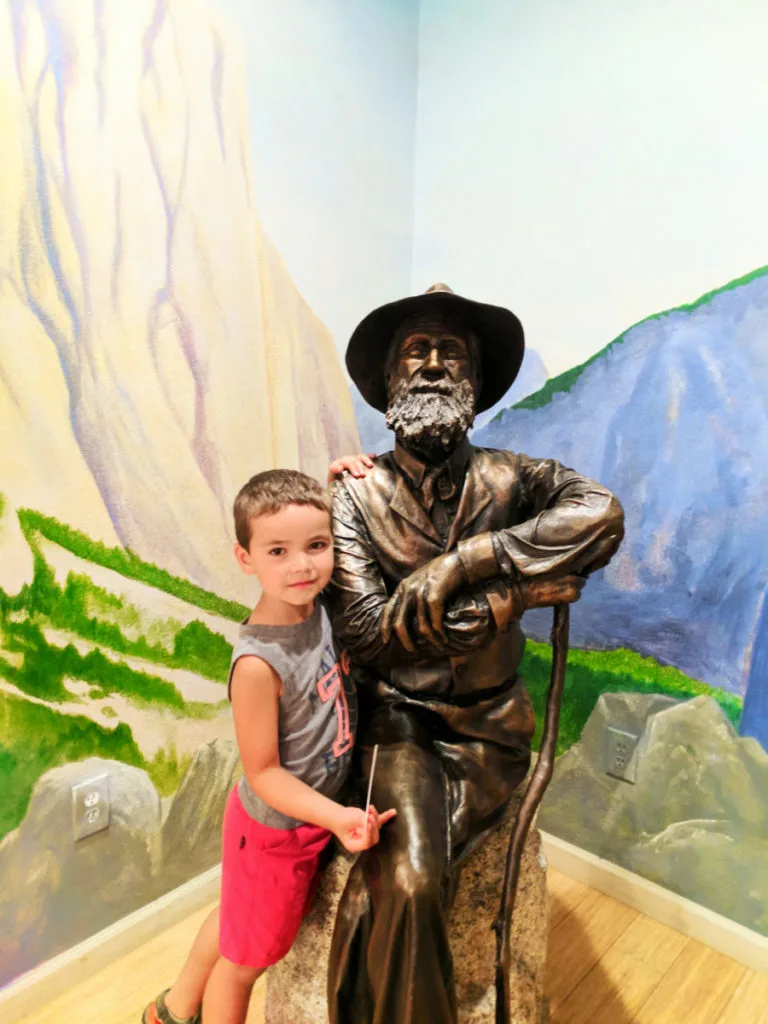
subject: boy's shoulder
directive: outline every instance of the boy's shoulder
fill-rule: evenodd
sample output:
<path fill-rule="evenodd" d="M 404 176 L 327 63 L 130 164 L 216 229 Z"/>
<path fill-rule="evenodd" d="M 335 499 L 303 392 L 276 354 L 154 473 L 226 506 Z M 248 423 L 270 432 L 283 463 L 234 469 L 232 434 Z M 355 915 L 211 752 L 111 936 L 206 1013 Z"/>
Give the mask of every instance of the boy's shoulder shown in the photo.
<path fill-rule="evenodd" d="M 255 653 L 243 652 L 236 660 L 231 668 L 228 683 L 228 699 L 232 701 L 233 689 L 243 688 L 247 691 L 256 692 L 271 684 L 275 689 L 275 696 L 279 697 L 282 689 L 282 679 L 272 664 Z"/>
<path fill-rule="evenodd" d="M 245 676 L 253 679 L 280 678 L 278 674 L 268 660 L 261 657 L 256 653 L 244 652 L 237 659 L 232 667 L 232 678 Z"/>
<path fill-rule="evenodd" d="M 296 643 L 299 633 L 304 638 L 316 623 L 329 623 L 331 619 L 331 609 L 327 592 L 321 592 L 315 599 L 315 606 L 307 619 L 300 623 L 288 626 L 282 623 L 270 621 L 260 616 L 256 621 L 252 621 L 256 608 L 247 619 L 243 620 L 240 625 L 235 650 L 246 648 L 251 644 L 256 645 L 263 643 L 279 647 L 290 648 Z"/>

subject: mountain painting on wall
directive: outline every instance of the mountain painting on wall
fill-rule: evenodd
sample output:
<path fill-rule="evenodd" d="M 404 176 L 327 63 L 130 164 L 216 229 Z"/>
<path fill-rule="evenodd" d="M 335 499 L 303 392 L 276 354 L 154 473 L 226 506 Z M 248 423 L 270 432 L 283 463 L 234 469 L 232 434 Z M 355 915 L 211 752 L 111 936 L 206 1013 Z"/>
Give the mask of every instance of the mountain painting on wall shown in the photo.
<path fill-rule="evenodd" d="M 204 3 L 104 0 L 98 3 L 0 0 L 0 743 L 0 985 L 217 863 L 223 807 L 239 770 L 226 687 L 232 639 L 257 594 L 232 557 L 231 501 L 250 475 L 277 466 L 296 467 L 324 480 L 332 457 L 360 449 L 351 401 L 332 337 L 304 300 L 259 223 L 251 166 L 259 141 L 249 139 L 240 44 Z M 71 787 L 101 773 L 109 775 L 109 828 L 75 842 Z"/>
<path fill-rule="evenodd" d="M 768 268 L 763 268 L 681 307 L 651 317 L 635 325 L 587 362 L 550 381 L 539 391 L 501 413 L 477 433 L 474 443 L 555 458 L 605 483 L 620 497 L 626 511 L 626 538 L 616 558 L 589 583 L 571 618 L 572 649 L 569 654 L 557 762 L 539 817 L 540 827 L 762 934 L 768 934 L 767 812 L 768 758 L 768 459 Z M 522 671 L 541 722 L 551 658 L 546 642 L 552 612 L 526 614 L 525 627 L 530 638 Z M 620 764 L 610 758 L 611 730 L 620 729 L 628 751 Z"/>
<path fill-rule="evenodd" d="M 0 0 L 0 112 L 2 116 L 2 163 L 0 173 L 0 488 L 15 505 L 47 513 L 111 545 L 120 544 L 165 569 L 232 598 L 245 599 L 247 588 L 231 557 L 231 504 L 237 490 L 253 473 L 277 465 L 295 467 L 324 479 L 330 459 L 359 448 L 353 410 L 332 336 L 306 304 L 258 222 L 240 46 L 204 5 L 168 0 L 158 3 L 28 3 Z"/>
<path fill-rule="evenodd" d="M 475 444 L 521 451 L 531 456 L 554 457 L 609 486 L 619 497 L 626 511 L 626 538 L 616 559 L 591 581 L 573 615 L 572 636 L 575 646 L 597 650 L 627 648 L 745 702 L 740 730 L 768 747 L 768 463 L 764 453 L 768 448 L 768 268 L 763 268 L 703 296 L 696 302 L 650 317 L 631 328 L 587 362 L 549 381 L 543 389 L 500 414 L 476 434 Z M 545 639 L 550 617 L 538 612 L 525 617 L 528 634 Z"/>
<path fill-rule="evenodd" d="M 247 608 L 216 596 L 120 548 L 107 546 L 53 518 L 31 510 L 17 510 L 1 500 L 0 523 L 0 823 L 0 985 L 216 863 L 222 810 L 237 762 L 226 686 L 233 640 Z M 81 772 L 85 776 L 108 772 L 113 803 L 110 828 L 81 843 L 73 842 L 70 779 Z M 178 817 L 191 817 L 180 835 Z"/>

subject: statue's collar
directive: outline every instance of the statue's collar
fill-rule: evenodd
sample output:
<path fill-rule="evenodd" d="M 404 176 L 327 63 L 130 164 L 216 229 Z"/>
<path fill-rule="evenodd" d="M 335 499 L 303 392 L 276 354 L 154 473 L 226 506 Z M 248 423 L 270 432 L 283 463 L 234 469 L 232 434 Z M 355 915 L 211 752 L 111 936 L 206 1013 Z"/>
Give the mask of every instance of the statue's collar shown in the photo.
<path fill-rule="evenodd" d="M 467 466 L 473 450 L 473 447 L 466 435 L 460 444 L 442 464 L 431 466 L 396 441 L 394 452 L 395 462 L 417 492 L 421 489 L 427 476 L 433 481 L 441 478 L 449 486 L 445 488 L 445 492 L 459 490 L 462 486 Z"/>

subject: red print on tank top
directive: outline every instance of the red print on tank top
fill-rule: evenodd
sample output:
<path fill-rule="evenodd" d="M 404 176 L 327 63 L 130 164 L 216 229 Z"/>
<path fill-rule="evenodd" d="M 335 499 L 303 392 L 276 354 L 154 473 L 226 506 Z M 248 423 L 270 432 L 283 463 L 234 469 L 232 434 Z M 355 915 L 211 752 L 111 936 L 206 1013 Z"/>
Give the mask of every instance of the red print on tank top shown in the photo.
<path fill-rule="evenodd" d="M 351 731 L 349 709 L 342 677 L 342 673 L 347 676 L 350 666 L 350 660 L 348 652 L 344 649 L 339 660 L 317 683 L 318 694 L 324 703 L 334 699 L 338 727 L 337 736 L 332 748 L 333 753 L 337 758 L 349 751 L 354 743 Z"/>

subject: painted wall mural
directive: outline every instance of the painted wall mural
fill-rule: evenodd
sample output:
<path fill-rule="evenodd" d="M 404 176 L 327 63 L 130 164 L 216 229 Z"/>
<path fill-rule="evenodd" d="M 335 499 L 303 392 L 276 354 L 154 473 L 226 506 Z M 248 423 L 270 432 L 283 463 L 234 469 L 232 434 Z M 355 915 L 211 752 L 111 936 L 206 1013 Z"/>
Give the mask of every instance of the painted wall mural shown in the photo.
<path fill-rule="evenodd" d="M 732 695 L 731 708 L 744 701 L 742 730 L 768 746 L 768 681 L 759 669 L 765 643 L 763 618 L 768 571 L 768 520 L 763 512 L 768 495 L 768 469 L 758 453 L 768 434 L 768 271 L 764 268 L 676 310 L 653 316 L 627 331 L 588 362 L 548 382 L 544 389 L 500 415 L 478 434 L 477 443 L 512 447 L 536 456 L 547 453 L 606 483 L 622 498 L 627 514 L 627 538 L 615 560 L 585 592 L 574 627 L 574 643 L 599 647 L 628 647 Z"/>
<path fill-rule="evenodd" d="M 768 268 L 762 268 L 676 309 L 652 316 L 631 328 L 586 363 L 563 373 L 476 432 L 475 443 L 557 458 L 602 481 L 619 495 L 626 509 L 627 538 L 617 558 L 591 582 L 573 614 L 572 642 L 558 764 L 541 816 L 541 827 L 621 864 L 764 933 L 768 933 L 767 812 L 763 795 L 768 789 L 768 694 L 766 612 L 768 573 L 768 468 L 761 453 L 768 442 Z M 534 639 L 523 667 L 541 717 L 547 682 L 549 614 L 533 613 L 526 616 L 526 631 Z M 609 774 L 611 728 L 626 733 L 630 780 Z"/>
<path fill-rule="evenodd" d="M 329 457 L 359 448 L 384 451 L 391 442 L 380 417 L 350 398 L 335 342 L 303 298 L 259 221 L 258 144 L 247 128 L 258 90 L 246 73 L 247 44 L 217 14 L 250 6 L 186 0 L 0 1 L 0 788 L 0 985 L 216 862 L 222 802 L 238 770 L 224 686 L 231 640 L 252 596 L 230 558 L 229 508 L 237 486 L 253 472 L 279 463 L 323 476 Z M 553 328 L 540 331 L 513 392 L 475 424 L 474 442 L 560 458 L 614 487 L 628 510 L 628 538 L 619 558 L 593 582 L 573 615 L 573 638 L 557 770 L 540 822 L 544 827 L 767 934 L 768 630 L 766 582 L 768 271 L 758 270 L 693 302 L 643 320 L 585 362 L 547 381 L 548 368 L 562 369 L 571 339 Z M 560 224 L 565 211 L 592 207 L 559 194 L 562 183 L 523 166 L 512 190 L 507 178 L 516 164 L 493 146 L 519 146 L 521 130 L 498 132 L 479 125 L 470 163 L 447 158 L 463 102 L 491 118 L 506 96 L 508 61 L 490 69 L 483 45 L 476 45 L 477 73 L 459 78 L 452 71 L 467 56 L 462 4 L 422 3 L 417 163 L 413 238 L 391 227 L 406 222 L 416 88 L 385 148 L 401 170 L 385 211 L 371 203 L 371 223 L 383 223 L 365 263 L 359 313 L 407 288 L 400 255 L 414 251 L 414 291 L 443 276 L 457 290 L 491 287 L 490 301 L 516 301 L 498 289 L 500 274 L 529 301 L 534 324 L 542 311 L 572 312 L 562 266 L 595 269 L 577 247 L 590 232 Z M 71 786 L 106 771 L 110 776 L 111 827 L 75 844 L 72 830 Z M 557 218 L 558 275 L 540 252 L 515 247 L 537 235 L 514 220 L 515 202 L 529 203 L 529 188 Z M 548 614 L 527 617 L 526 679 L 540 718 L 548 675 Z M 610 728 L 631 737 L 630 782 L 605 772 Z M 369 193 L 359 188 L 330 251 L 339 252 Z M 400 34 L 393 34 L 387 64 L 404 95 Z M 633 301 L 646 286 L 638 271 L 657 262 L 636 244 Z M 691 151 L 697 179 L 711 198 L 724 193 L 705 179 L 710 162 Z M 532 287 L 519 272 L 533 265 L 557 283 Z M 598 145 L 578 144 L 579 159 L 611 164 Z M 508 42 L 528 46 L 535 70 L 535 39 L 513 31 Z M 537 113 L 536 126 L 568 141 L 555 122 Z M 347 312 L 326 304 L 340 325 L 353 307 L 343 273 Z M 593 319 L 582 312 L 576 333 L 584 347 Z M 482 10 L 514 19 L 517 8 L 488 4 Z M 440 195 L 471 195 L 477 201 L 440 205 Z M 399 4 L 403 32 L 419 20 Z M 760 168 L 747 149 L 733 166 Z M 518 100 L 552 93 L 514 87 Z M 477 186 L 484 167 L 505 176 Z M 611 106 L 601 92 L 584 110 Z M 356 38 L 351 69 L 365 65 Z M 344 161 L 358 187 L 366 173 Z M 325 238 L 307 242 L 325 260 Z M 615 249 L 595 240 L 589 256 Z M 571 182 L 597 180 L 591 169 Z"/>
<path fill-rule="evenodd" d="M 763 55 L 768 9 L 755 7 L 741 20 L 725 0 L 715 0 L 695 12 L 682 0 L 662 4 L 608 5 L 600 2 L 421 0 L 413 274 L 415 289 L 441 279 L 465 294 L 511 306 L 554 380 L 477 431 L 476 442 L 560 459 L 612 486 L 627 510 L 627 537 L 618 558 L 588 588 L 572 617 L 573 643 L 558 766 L 540 821 L 545 828 L 758 930 L 766 932 L 765 803 L 768 738 L 768 646 L 766 642 L 766 441 L 768 394 L 768 277 L 765 272 L 768 207 L 764 200 L 768 137 L 755 129 L 768 98 Z M 547 677 L 549 614 L 525 618 L 531 636 L 525 672 L 540 714 Z M 610 775 L 622 732 L 629 782 Z"/>
<path fill-rule="evenodd" d="M 356 434 L 348 393 L 330 336 L 298 295 L 279 257 L 259 228 L 252 187 L 241 65 L 223 30 L 197 4 L 148 2 L 61 5 L 47 0 L 21 4 L 8 0 L 2 7 L 0 65 L 3 69 L 3 139 L 0 321 L 2 326 L 0 431 L 14 443 L 4 456 L 4 490 L 16 505 L 36 509 L 220 592 L 237 596 L 238 579 L 230 567 L 227 538 L 230 498 L 255 465 L 281 463 L 325 475 L 326 453 L 354 445 Z"/>
<path fill-rule="evenodd" d="M 240 49 L 206 6 L 174 0 L 61 4 L 53 0 L 1 0 L 0 16 L 0 495 L 0 985 L 216 862 L 223 802 L 237 769 L 225 685 L 232 638 L 253 597 L 231 556 L 231 502 L 238 487 L 254 472 L 276 465 L 295 466 L 324 479 L 330 456 L 359 448 L 352 404 L 332 337 L 298 293 L 279 255 L 259 226 L 253 187 Z M 71 786 L 106 771 L 110 778 L 111 819 L 109 829 L 74 843 Z"/>

